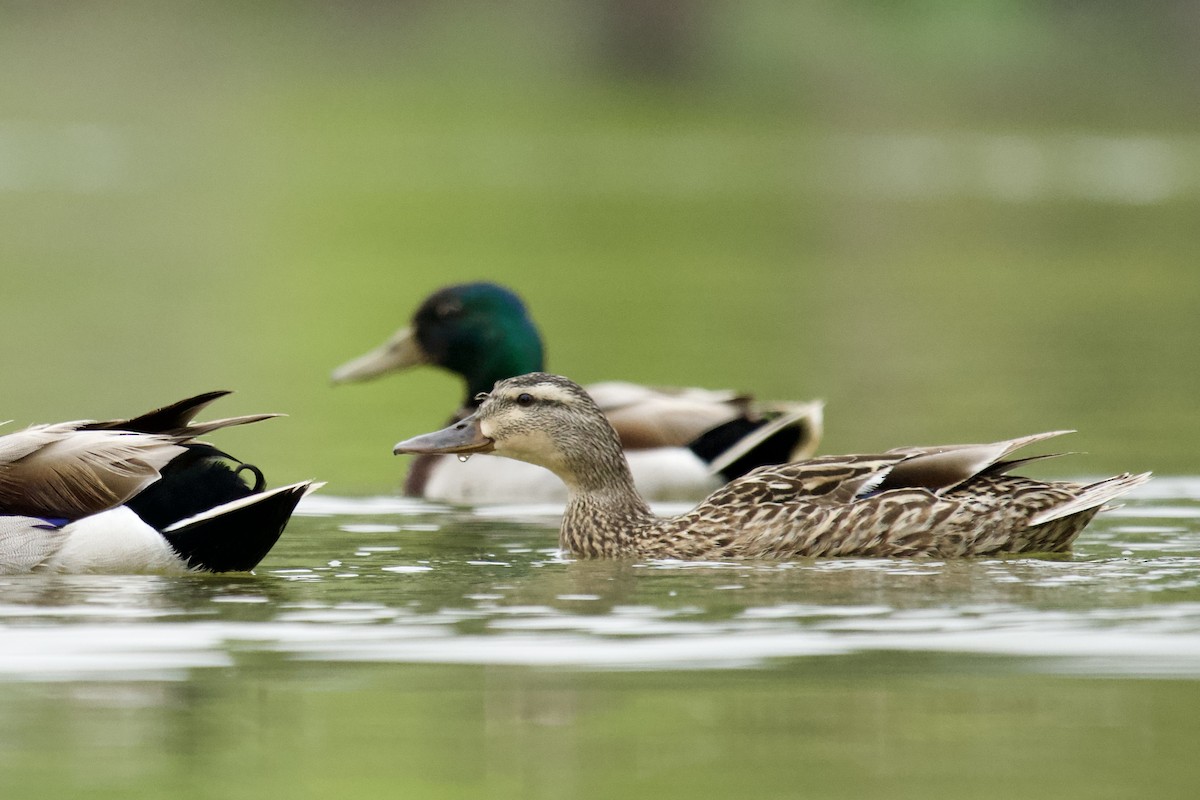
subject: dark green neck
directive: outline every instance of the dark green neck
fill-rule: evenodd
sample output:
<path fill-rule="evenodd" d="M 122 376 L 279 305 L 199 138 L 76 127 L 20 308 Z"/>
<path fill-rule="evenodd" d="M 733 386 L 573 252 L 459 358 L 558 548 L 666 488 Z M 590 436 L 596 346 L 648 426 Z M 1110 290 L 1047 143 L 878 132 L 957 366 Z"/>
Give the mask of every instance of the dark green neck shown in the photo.
<path fill-rule="evenodd" d="M 506 339 L 493 349 L 483 348 L 474 359 L 455 370 L 466 380 L 466 396 L 463 407 L 473 409 L 479 407 L 476 398 L 480 393 L 490 392 L 497 381 L 532 372 L 543 371 L 541 342 L 536 337 L 536 331 L 530 331 L 535 338 L 532 343 L 517 341 L 518 337 Z"/>

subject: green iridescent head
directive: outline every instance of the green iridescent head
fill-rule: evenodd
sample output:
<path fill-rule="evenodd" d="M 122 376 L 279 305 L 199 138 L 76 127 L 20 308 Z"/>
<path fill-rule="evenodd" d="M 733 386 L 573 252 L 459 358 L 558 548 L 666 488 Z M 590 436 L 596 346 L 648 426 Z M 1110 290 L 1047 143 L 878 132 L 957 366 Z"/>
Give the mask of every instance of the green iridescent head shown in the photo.
<path fill-rule="evenodd" d="M 473 407 L 477 393 L 489 391 L 497 380 L 542 370 L 544 354 L 540 335 L 520 297 L 509 289 L 490 282 L 476 282 L 446 287 L 429 296 L 415 312 L 410 327 L 400 330 L 384 345 L 338 368 L 332 375 L 335 383 L 361 380 L 423 364 L 438 366 L 462 376 L 468 387 L 465 405 Z"/>

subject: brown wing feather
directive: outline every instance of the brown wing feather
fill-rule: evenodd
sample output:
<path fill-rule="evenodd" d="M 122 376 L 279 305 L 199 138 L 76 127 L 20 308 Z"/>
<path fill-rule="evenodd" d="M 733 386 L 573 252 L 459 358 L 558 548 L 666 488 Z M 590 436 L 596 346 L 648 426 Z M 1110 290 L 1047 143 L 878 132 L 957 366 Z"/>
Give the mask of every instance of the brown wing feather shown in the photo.
<path fill-rule="evenodd" d="M 797 463 L 762 467 L 718 490 L 706 500 L 704 505 L 747 504 L 795 501 L 799 499 L 820 504 L 845 503 L 866 492 L 898 463 L 904 460 L 904 455 L 878 455 L 824 456 Z"/>
<path fill-rule="evenodd" d="M 255 422 L 279 415 L 263 414 L 226 418 L 197 424 L 192 422 L 196 414 L 229 391 L 215 391 L 193 396 L 130 419 L 102 421 L 79 421 L 37 426 L 0 438 L 0 513 L 79 518 L 125 502 L 160 477 L 160 469 L 184 451 L 186 442 L 221 428 Z"/>
<path fill-rule="evenodd" d="M 908 448 L 877 456 L 828 456 L 796 464 L 762 468 L 722 488 L 690 513 L 651 524 L 641 542 L 649 554 L 689 558 L 703 557 L 894 556 L 931 555 L 949 557 L 1003 553 L 1064 551 L 1105 502 L 1148 480 L 1149 475 L 1121 475 L 1091 484 L 1047 482 L 1000 474 L 992 468 L 1013 451 L 1056 434 L 1043 434 L 990 444 L 936 448 Z M 904 484 L 889 486 L 897 472 L 903 469 Z"/>
<path fill-rule="evenodd" d="M 27 455 L 0 465 L 0 511 L 9 514 L 58 516 L 73 519 L 104 510 L 126 501 L 158 478 L 162 467 L 186 450 L 169 438 L 155 435 L 98 430 L 77 430 L 62 426 L 44 426 L 9 435 L 29 442 L 5 449 L 11 452 L 28 449 Z"/>
<path fill-rule="evenodd" d="M 908 456 L 899 462 L 878 487 L 880 491 L 905 487 L 918 487 L 940 492 L 953 488 L 984 472 L 1017 450 L 1034 443 L 1065 434 L 1071 431 L 1052 431 L 989 444 L 957 445 L 934 447 L 911 447 L 895 449 L 888 453 Z"/>

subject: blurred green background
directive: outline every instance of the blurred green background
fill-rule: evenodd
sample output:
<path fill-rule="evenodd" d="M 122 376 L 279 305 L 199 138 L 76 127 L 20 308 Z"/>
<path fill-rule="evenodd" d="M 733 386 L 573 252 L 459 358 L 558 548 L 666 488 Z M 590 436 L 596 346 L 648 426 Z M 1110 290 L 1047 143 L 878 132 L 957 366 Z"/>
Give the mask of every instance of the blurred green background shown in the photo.
<path fill-rule="evenodd" d="M 546 334 L 551 367 L 584 382 L 610 378 L 748 389 L 764 397 L 822 397 L 828 402 L 826 452 L 993 438 L 1067 426 L 1082 430 L 1067 446 L 1091 453 L 1055 470 L 1196 472 L 1200 268 L 1200 7 L 1190 2 L 1086 3 L 1021 0 L 838 3 L 544 0 L 540 2 L 0 3 L 0 206 L 6 418 L 27 422 L 123 415 L 212 387 L 238 390 L 213 413 L 287 412 L 291 418 L 221 435 L 220 444 L 263 467 L 274 482 L 320 476 L 336 494 L 391 491 L 405 468 L 389 451 L 396 439 L 437 427 L 461 398 L 457 382 L 434 370 L 333 390 L 328 371 L 387 337 L 435 287 L 485 277 L 521 290 Z"/>

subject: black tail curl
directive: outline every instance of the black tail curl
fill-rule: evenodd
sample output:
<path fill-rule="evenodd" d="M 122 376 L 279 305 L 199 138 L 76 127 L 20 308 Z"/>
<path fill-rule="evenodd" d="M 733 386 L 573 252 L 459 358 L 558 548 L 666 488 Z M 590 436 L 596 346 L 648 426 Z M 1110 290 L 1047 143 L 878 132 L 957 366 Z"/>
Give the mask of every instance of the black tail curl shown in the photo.
<path fill-rule="evenodd" d="M 297 505 L 311 487 L 309 481 L 253 495 L 247 500 L 220 508 L 212 515 L 202 515 L 164 532 L 166 541 L 191 569 L 210 572 L 243 572 L 253 570 L 277 542 Z"/>
<path fill-rule="evenodd" d="M 225 503 L 259 493 L 265 488 L 265 480 L 261 471 L 255 466 L 236 461 L 217 449 L 207 445 L 194 443 L 187 445 L 188 452 L 171 462 L 161 471 L 162 477 L 129 501 L 127 505 L 147 524 L 160 531 L 177 522 Z M 245 470 L 254 476 L 254 485 L 248 485 L 241 475 Z"/>

